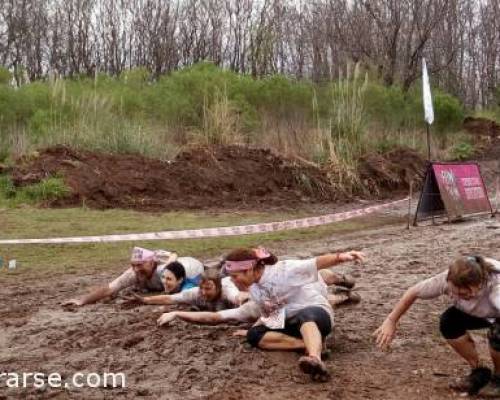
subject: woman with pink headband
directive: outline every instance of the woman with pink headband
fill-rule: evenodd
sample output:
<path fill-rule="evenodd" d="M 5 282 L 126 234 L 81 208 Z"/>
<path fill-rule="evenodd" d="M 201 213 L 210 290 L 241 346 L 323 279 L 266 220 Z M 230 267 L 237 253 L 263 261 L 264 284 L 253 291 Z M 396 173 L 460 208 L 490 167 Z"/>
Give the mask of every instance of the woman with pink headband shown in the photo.
<path fill-rule="evenodd" d="M 303 372 L 310 374 L 313 380 L 324 381 L 329 380 L 329 373 L 321 358 L 322 340 L 331 333 L 333 326 L 333 310 L 328 300 L 325 285 L 318 272 L 344 262 L 353 261 L 357 262 L 364 261 L 363 253 L 356 251 L 323 255 L 315 258 L 303 260 L 286 260 L 278 262 L 276 257 L 263 248 L 251 249 L 242 248 L 232 251 L 226 258 L 224 268 L 239 289 L 245 291 L 249 291 L 251 300 L 257 305 L 261 316 L 255 325 L 245 333 L 248 341 L 252 346 L 267 350 L 278 350 L 287 351 L 305 350 L 307 354 L 299 359 L 299 366 Z"/>
<path fill-rule="evenodd" d="M 153 251 L 138 247 L 134 247 L 131 257 L 130 264 L 132 266 L 121 275 L 106 286 L 98 288 L 78 299 L 72 299 L 64 303 L 63 306 L 81 306 L 99 301 L 106 298 L 113 296 L 125 288 L 134 287 L 142 291 L 149 292 L 160 292 L 175 293 L 197 286 L 197 278 L 204 270 L 203 264 L 197 259 L 190 257 L 178 257 L 176 253 L 162 250 Z"/>

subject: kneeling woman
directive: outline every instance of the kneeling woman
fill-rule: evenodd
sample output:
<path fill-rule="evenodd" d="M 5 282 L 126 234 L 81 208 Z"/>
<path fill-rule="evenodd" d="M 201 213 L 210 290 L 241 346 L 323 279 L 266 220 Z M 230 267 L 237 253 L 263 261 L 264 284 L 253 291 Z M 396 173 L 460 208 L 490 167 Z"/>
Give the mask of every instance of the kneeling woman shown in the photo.
<path fill-rule="evenodd" d="M 214 312 L 237 307 L 241 305 L 248 297 L 247 293 L 239 291 L 229 278 L 230 277 L 222 278 L 218 270 L 213 269 L 209 269 L 201 274 L 199 287 L 195 287 L 175 294 L 145 297 L 135 296 L 131 301 L 143 304 L 154 305 L 188 304 L 199 311 L 209 311 Z"/>
<path fill-rule="evenodd" d="M 500 317 L 500 262 L 478 256 L 458 258 L 448 270 L 421 282 L 408 289 L 382 324 L 374 333 L 378 345 L 382 348 L 388 348 L 395 335 L 398 321 L 417 299 L 433 299 L 445 294 L 452 300 L 452 304 L 442 315 L 440 321 L 440 331 L 449 344 L 471 367 L 471 371 L 469 375 L 461 379 L 455 380 L 450 386 L 455 389 L 472 394 L 477 394 L 481 389 L 481 395 L 500 396 L 500 321 L 496 319 Z M 475 344 L 468 331 L 489 328 L 489 347 L 495 370 L 493 376 L 488 368 L 481 366 Z"/>
<path fill-rule="evenodd" d="M 204 269 L 203 264 L 197 259 L 190 257 L 177 257 L 176 253 L 166 251 L 162 250 L 152 251 L 134 246 L 131 257 L 130 263 L 130 267 L 117 278 L 107 285 L 96 289 L 78 299 L 72 299 L 64 303 L 63 306 L 82 306 L 88 304 L 93 303 L 117 294 L 122 290 L 130 287 L 134 287 L 142 291 L 149 292 L 154 292 L 165 291 L 168 293 L 175 293 L 196 286 L 200 275 Z"/>
<path fill-rule="evenodd" d="M 302 371 L 311 375 L 314 380 L 324 381 L 329 378 L 329 373 L 321 359 L 322 339 L 331 333 L 333 326 L 333 310 L 325 294 L 324 283 L 318 279 L 318 271 L 348 261 L 363 261 L 363 254 L 355 251 L 323 255 L 316 258 L 304 260 L 287 260 L 278 262 L 276 257 L 262 248 L 255 249 L 236 249 L 227 256 L 224 268 L 239 289 L 249 291 L 251 300 L 258 306 L 261 317 L 247 333 L 247 341 L 255 347 L 267 350 L 296 350 L 305 349 L 307 354 L 299 359 L 299 365 Z"/>

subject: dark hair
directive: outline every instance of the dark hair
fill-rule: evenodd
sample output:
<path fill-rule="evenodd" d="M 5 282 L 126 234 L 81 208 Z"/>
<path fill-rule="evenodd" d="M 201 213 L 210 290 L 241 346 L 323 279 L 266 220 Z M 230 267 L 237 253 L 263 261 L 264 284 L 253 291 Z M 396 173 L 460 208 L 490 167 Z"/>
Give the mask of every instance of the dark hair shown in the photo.
<path fill-rule="evenodd" d="M 222 278 L 221 275 L 218 270 L 213 268 L 209 268 L 204 271 L 200 276 L 200 287 L 203 282 L 205 282 L 209 281 L 213 282 L 216 288 L 218 294 L 220 298 L 220 296 L 222 292 L 222 281 L 221 283 Z"/>
<path fill-rule="evenodd" d="M 257 266 L 272 265 L 276 264 L 278 260 L 276 256 L 270 253 L 269 257 L 261 259 L 258 258 L 255 253 L 255 250 L 250 248 L 240 248 L 232 251 L 227 255 L 226 260 L 231 261 L 236 261 L 259 260 Z"/>
<path fill-rule="evenodd" d="M 494 270 L 493 266 L 480 256 L 469 256 L 467 257 L 462 257 L 455 260 L 449 268 L 447 279 L 450 282 L 454 285 L 461 288 L 473 286 L 479 286 L 488 281 L 490 273 Z"/>
<path fill-rule="evenodd" d="M 183 280 L 186 278 L 186 274 L 184 266 L 179 262 L 175 261 L 167 265 L 165 269 L 168 270 L 173 273 L 177 280 Z"/>

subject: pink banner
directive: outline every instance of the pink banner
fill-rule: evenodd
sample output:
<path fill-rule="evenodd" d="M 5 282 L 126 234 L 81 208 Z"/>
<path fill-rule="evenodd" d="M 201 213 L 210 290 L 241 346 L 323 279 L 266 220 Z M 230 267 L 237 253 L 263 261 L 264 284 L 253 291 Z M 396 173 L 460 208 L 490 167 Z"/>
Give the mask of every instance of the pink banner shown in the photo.
<path fill-rule="evenodd" d="M 433 163 L 432 167 L 438 184 L 442 199 L 448 212 L 451 217 L 459 217 L 468 214 L 472 214 L 486 212 L 492 212 L 491 206 L 483 180 L 478 165 L 474 163 L 465 163 L 463 164 L 453 163 L 448 164 L 444 163 Z"/>

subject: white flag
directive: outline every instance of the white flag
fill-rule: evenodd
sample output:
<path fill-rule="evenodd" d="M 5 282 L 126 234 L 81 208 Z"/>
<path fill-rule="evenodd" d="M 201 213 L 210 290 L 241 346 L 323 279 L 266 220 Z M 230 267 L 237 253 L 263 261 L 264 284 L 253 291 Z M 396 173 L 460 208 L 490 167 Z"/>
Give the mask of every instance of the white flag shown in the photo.
<path fill-rule="evenodd" d="M 430 86 L 426 63 L 425 59 L 422 59 L 422 72 L 423 94 L 423 101 L 425 116 L 425 120 L 429 125 L 433 123 L 434 119 L 434 112 L 433 108 L 431 91 Z"/>

